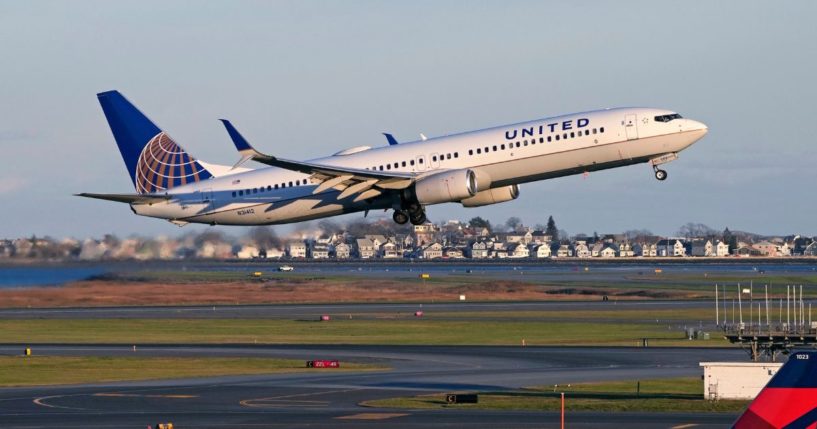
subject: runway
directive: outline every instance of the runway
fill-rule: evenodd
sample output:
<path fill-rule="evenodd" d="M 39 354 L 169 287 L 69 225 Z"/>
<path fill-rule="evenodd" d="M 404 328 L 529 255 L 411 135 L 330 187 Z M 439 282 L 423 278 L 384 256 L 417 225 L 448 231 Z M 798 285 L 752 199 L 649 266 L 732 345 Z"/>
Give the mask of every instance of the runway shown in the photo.
<path fill-rule="evenodd" d="M 384 314 L 411 314 L 422 309 L 426 314 L 443 313 L 501 311 L 574 311 L 579 312 L 605 310 L 652 310 L 713 309 L 713 301 L 666 300 L 586 301 L 489 302 L 412 303 L 306 304 L 235 305 L 215 306 L 168 306 L 77 308 L 30 308 L 0 309 L 0 319 L 63 319 L 148 318 L 152 319 L 195 318 L 252 318 L 275 319 L 314 319 L 323 314 L 344 316 L 350 314 L 360 317 L 372 317 Z"/>
<path fill-rule="evenodd" d="M 699 348 L 659 348 L 435 346 L 255 346 L 189 345 L 167 346 L 142 346 L 135 352 L 122 345 L 37 345 L 34 353 L 43 355 L 238 356 L 259 356 L 308 360 L 328 358 L 360 362 L 376 362 L 391 367 L 388 371 L 341 373 L 322 372 L 115 383 L 76 386 L 0 388 L 0 420 L 5 428 L 55 427 L 68 428 L 100 428 L 145 427 L 156 422 L 170 421 L 178 428 L 257 428 L 261 427 L 314 428 L 357 427 L 546 428 L 558 427 L 559 415 L 549 412 L 507 411 L 487 411 L 460 409 L 432 410 L 377 409 L 359 406 L 360 401 L 392 397 L 451 391 L 501 391 L 528 386 L 575 383 L 590 381 L 700 375 L 699 361 L 745 360 L 745 354 L 737 349 Z M 736 418 L 729 414 L 633 413 L 570 413 L 567 418 L 571 428 L 669 427 L 725 428 Z M 20 354 L 20 345 L 2 345 L 0 354 Z"/>

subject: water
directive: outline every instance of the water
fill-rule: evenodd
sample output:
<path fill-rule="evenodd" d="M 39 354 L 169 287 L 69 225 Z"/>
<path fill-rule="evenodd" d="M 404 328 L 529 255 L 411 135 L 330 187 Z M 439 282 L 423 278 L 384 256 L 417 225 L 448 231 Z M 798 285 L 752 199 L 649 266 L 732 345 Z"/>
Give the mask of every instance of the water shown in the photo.
<path fill-rule="evenodd" d="M 4 266 L 0 268 L 0 288 L 35 286 L 55 286 L 74 281 L 82 280 L 97 275 L 103 274 L 108 271 L 100 266 Z"/>
<path fill-rule="evenodd" d="M 574 278 L 578 272 L 587 280 L 594 278 L 609 280 L 653 273 L 655 269 L 661 269 L 665 273 L 693 274 L 698 273 L 752 275 L 771 275 L 787 273 L 796 274 L 817 274 L 817 263 L 769 262 L 758 263 L 740 262 L 689 263 L 681 262 L 674 263 L 641 261 L 593 263 L 595 261 L 565 260 L 554 263 L 548 261 L 538 262 L 533 260 L 517 261 L 510 260 L 487 263 L 454 261 L 436 262 L 407 261 L 395 262 L 378 261 L 374 262 L 352 261 L 340 263 L 330 262 L 282 262 L 270 260 L 266 261 L 226 262 L 190 261 L 118 262 L 91 265 L 79 264 L 8 266 L 0 266 L 0 288 L 35 286 L 56 286 L 108 273 L 129 273 L 149 271 L 160 271 L 275 272 L 279 266 L 289 263 L 295 267 L 295 273 L 310 273 L 318 275 L 346 275 L 366 277 L 414 277 L 422 273 L 430 273 L 434 275 L 470 275 L 494 278 L 521 276 L 532 279 L 543 278 L 553 281 Z"/>

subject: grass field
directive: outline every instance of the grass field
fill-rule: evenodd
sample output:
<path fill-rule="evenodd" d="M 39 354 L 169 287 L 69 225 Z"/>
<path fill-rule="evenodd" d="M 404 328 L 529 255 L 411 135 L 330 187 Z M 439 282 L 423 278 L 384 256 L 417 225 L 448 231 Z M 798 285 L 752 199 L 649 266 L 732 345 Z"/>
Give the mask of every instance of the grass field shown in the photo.
<path fill-rule="evenodd" d="M 638 381 L 593 383 L 564 386 L 549 386 L 526 389 L 512 392 L 495 392 L 479 393 L 479 404 L 446 404 L 444 393 L 439 394 L 368 401 L 362 405 L 376 407 L 434 409 L 457 408 L 556 411 L 560 410 L 560 392 L 565 392 L 565 413 L 578 411 L 633 412 L 739 412 L 747 405 L 749 401 L 709 401 L 703 399 L 703 382 L 698 376 L 685 378 L 657 379 L 640 381 L 640 393 L 637 389 Z"/>
<path fill-rule="evenodd" d="M 117 381 L 201 377 L 232 375 L 283 373 L 307 371 L 323 371 L 374 370 L 383 368 L 374 365 L 350 363 L 342 363 L 340 369 L 306 369 L 304 361 L 281 359 L 253 358 L 207 358 L 137 357 L 73 357 L 51 356 L 0 356 L 0 387 L 105 382 Z"/>
<path fill-rule="evenodd" d="M 407 317 L 399 319 L 373 319 L 364 320 L 336 318 L 328 322 L 256 319 L 96 319 L 50 320 L 46 319 L 0 320 L 0 343 L 100 343 L 123 344 L 158 343 L 218 343 L 365 344 L 410 345 L 520 345 L 523 338 L 530 345 L 636 345 L 641 338 L 651 338 L 650 345 L 681 346 L 721 346 L 727 343 L 714 334 L 710 341 L 690 341 L 683 339 L 683 333 L 662 323 L 622 323 L 564 322 L 504 319 L 476 320 L 440 320 Z"/>

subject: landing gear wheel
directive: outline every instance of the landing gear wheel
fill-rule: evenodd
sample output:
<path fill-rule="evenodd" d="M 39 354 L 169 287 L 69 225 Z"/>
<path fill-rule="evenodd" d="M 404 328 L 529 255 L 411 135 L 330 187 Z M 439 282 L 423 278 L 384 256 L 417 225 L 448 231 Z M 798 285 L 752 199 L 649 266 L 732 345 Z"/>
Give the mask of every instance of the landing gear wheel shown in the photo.
<path fill-rule="evenodd" d="M 655 171 L 655 176 L 657 180 L 662 181 L 666 180 L 667 176 L 667 172 L 665 170 L 657 169 Z"/>
<path fill-rule="evenodd" d="M 413 226 L 414 225 L 421 225 L 425 223 L 427 219 L 425 213 L 421 211 L 417 213 L 410 216 L 410 220 Z"/>
<path fill-rule="evenodd" d="M 393 217 L 394 222 L 400 225 L 402 225 L 406 224 L 409 220 L 409 216 L 404 212 L 399 210 L 395 210 Z"/>

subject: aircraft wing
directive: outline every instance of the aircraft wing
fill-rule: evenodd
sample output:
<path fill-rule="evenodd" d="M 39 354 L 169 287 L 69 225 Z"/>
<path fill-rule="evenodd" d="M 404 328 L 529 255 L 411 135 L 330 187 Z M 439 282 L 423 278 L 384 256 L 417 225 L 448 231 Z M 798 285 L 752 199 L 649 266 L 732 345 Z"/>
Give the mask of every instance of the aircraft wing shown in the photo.
<path fill-rule="evenodd" d="M 152 204 L 167 201 L 173 197 L 169 195 L 153 195 L 131 194 L 107 194 L 85 193 L 74 194 L 78 196 L 112 201 L 133 204 Z"/>
<path fill-rule="evenodd" d="M 310 182 L 319 184 L 312 193 L 316 194 L 332 188 L 341 191 L 337 199 L 342 199 L 355 195 L 355 201 L 371 198 L 378 196 L 387 190 L 398 190 L 406 188 L 414 182 L 416 176 L 410 173 L 402 172 L 384 172 L 327 165 L 283 159 L 259 152 L 250 145 L 228 120 L 221 119 L 225 126 L 232 140 L 242 157 L 235 167 L 249 160 L 277 167 L 310 175 Z"/>

